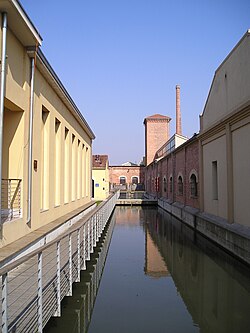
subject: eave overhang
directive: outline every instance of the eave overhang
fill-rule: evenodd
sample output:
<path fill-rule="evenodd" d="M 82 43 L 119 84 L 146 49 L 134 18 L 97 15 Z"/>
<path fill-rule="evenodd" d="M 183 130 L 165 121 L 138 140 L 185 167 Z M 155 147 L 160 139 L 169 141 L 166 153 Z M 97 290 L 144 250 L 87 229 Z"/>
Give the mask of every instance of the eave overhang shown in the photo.
<path fill-rule="evenodd" d="M 30 19 L 27 14 L 18 0 L 0 0 L 0 13 L 7 13 L 7 24 L 10 29 L 25 47 L 35 45 L 40 46 L 42 43 L 42 38 L 38 31 Z"/>

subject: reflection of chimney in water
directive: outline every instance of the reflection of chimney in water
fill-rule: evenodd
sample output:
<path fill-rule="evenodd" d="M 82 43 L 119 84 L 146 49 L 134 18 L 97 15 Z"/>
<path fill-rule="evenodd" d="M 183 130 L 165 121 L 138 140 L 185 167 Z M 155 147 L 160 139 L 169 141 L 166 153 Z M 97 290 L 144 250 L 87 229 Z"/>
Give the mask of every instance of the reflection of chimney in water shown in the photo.
<path fill-rule="evenodd" d="M 176 85 L 176 134 L 182 135 L 182 130 L 181 119 L 180 102 L 180 86 L 178 85 Z"/>

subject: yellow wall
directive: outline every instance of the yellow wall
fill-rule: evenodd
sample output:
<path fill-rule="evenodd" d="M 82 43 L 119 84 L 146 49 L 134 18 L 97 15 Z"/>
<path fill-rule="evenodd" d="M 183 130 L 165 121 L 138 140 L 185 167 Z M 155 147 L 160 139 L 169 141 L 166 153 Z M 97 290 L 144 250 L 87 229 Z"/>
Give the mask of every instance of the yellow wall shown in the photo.
<path fill-rule="evenodd" d="M 93 169 L 92 172 L 92 177 L 94 181 L 94 199 L 99 200 L 103 200 L 107 198 L 109 194 L 109 173 L 108 168 L 107 166 L 105 170 L 97 169 Z"/>
<path fill-rule="evenodd" d="M 250 227 L 249 210 L 250 186 L 250 179 L 249 175 L 250 165 L 249 143 L 250 141 L 250 61 L 249 55 L 250 49 L 250 32 L 247 32 L 221 65 L 216 72 L 204 110 L 201 119 L 201 130 L 200 134 L 201 146 L 201 169 L 203 181 L 203 188 L 201 188 L 203 199 L 203 207 L 205 212 L 224 218 L 230 223 L 237 223 Z M 214 199 L 213 186 L 214 182 L 213 171 L 213 162 L 217 160 L 218 184 L 218 198 Z"/>
<path fill-rule="evenodd" d="M 7 244 L 85 204 L 91 201 L 91 172 L 92 140 L 86 132 L 83 123 L 77 120 L 36 66 L 35 72 L 34 97 L 33 145 L 32 177 L 32 197 L 31 224 L 26 224 L 27 216 L 28 148 L 29 111 L 30 89 L 29 81 L 30 75 L 30 60 L 25 49 L 9 29 L 7 35 L 7 68 L 4 125 L 3 174 L 3 178 L 18 178 L 22 179 L 21 194 L 22 217 L 3 224 L 0 246 Z M 39 164 L 36 172 L 33 167 L 34 159 Z"/>
<path fill-rule="evenodd" d="M 226 158 L 226 139 L 224 135 L 212 140 L 203 145 L 204 181 L 204 208 L 205 212 L 219 216 L 227 219 L 227 172 L 226 167 L 227 163 Z M 218 197 L 216 200 L 213 195 L 213 185 L 212 162 L 217 161 L 218 181 Z"/>
<path fill-rule="evenodd" d="M 249 151 L 250 135 L 250 117 L 248 117 L 247 123 L 243 126 L 241 126 L 232 132 L 233 152 L 233 177 L 234 199 L 234 221 L 241 224 L 250 226 L 249 215 L 250 184 L 250 179 L 249 175 L 250 167 L 250 155 Z"/>

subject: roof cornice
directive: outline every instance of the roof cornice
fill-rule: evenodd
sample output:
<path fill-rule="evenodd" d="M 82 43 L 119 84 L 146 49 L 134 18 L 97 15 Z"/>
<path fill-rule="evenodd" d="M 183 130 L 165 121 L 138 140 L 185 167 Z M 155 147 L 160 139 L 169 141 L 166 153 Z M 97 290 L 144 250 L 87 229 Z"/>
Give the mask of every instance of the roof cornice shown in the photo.
<path fill-rule="evenodd" d="M 28 53 L 32 56 L 36 53 L 36 65 L 37 67 L 45 77 L 56 92 L 63 102 L 72 113 L 87 133 L 92 140 L 96 138 L 93 132 L 87 122 L 78 108 L 69 94 L 59 78 L 49 63 L 45 56 L 42 52 L 40 48 L 38 48 L 30 47 L 26 49 Z"/>
<path fill-rule="evenodd" d="M 3 12 L 7 13 L 8 19 L 8 26 L 24 46 L 41 45 L 42 43 L 42 38 L 38 31 L 32 22 L 22 6 L 18 0 L 0 0 L 0 12 L 3 13 Z"/>

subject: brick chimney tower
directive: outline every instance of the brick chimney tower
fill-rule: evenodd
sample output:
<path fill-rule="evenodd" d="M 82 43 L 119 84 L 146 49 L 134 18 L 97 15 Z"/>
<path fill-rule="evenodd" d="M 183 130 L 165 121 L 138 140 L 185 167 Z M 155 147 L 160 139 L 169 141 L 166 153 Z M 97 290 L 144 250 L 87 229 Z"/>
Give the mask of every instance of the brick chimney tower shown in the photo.
<path fill-rule="evenodd" d="M 144 119 L 145 131 L 145 160 L 146 166 L 150 164 L 154 159 L 155 154 L 160 147 L 164 145 L 169 138 L 169 123 L 171 119 L 167 116 L 164 116 L 159 114 L 155 114 Z"/>
<path fill-rule="evenodd" d="M 176 85 L 176 134 L 182 135 L 182 128 L 181 119 L 180 102 L 180 86 L 178 85 Z"/>

